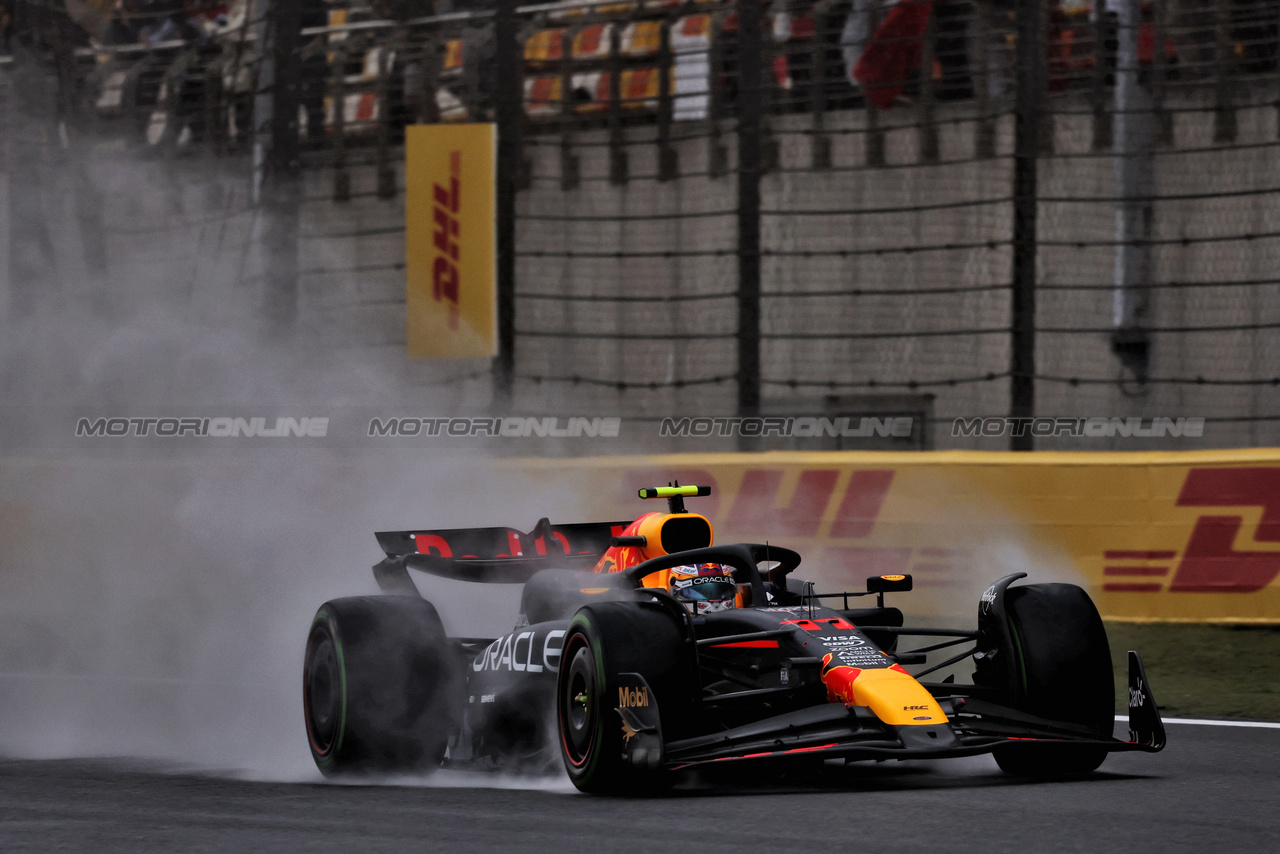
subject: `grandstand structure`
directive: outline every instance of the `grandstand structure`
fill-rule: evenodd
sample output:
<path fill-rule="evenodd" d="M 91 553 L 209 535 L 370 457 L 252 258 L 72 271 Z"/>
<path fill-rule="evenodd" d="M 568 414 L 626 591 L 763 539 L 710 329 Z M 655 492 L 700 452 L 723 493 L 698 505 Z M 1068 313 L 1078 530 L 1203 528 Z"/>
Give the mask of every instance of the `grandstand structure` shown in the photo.
<path fill-rule="evenodd" d="M 362 353 L 442 405 L 533 412 L 569 399 L 581 411 L 658 422 L 665 416 L 745 415 L 912 416 L 918 430 L 878 444 L 836 438 L 774 443 L 769 447 L 866 447 L 1128 449 L 1262 445 L 1280 442 L 1280 0 L 1114 0 L 1076 5 L 1008 0 L 846 2 L 793 0 L 583 0 L 417 15 L 402 6 L 323 6 L 328 19 L 301 29 L 283 57 L 268 50 L 278 19 L 269 0 L 239 0 L 222 20 L 187 22 L 181 38 L 108 44 L 50 0 L 17 3 L 18 49 L 0 72 L 11 82 L 21 65 L 43 68 L 58 104 L 40 120 L 97 141 L 102 158 L 142 158 L 190 204 L 185 226 L 241 249 L 236 263 L 212 262 L 191 292 L 255 288 L 279 302 L 279 252 L 293 253 L 287 322 L 310 341 Z M 514 242 L 503 309 L 509 322 L 503 360 L 410 364 L 404 352 L 402 129 L 410 123 L 496 121 L 507 144 L 499 172 L 515 192 L 506 217 Z M 954 419 L 1007 416 L 1205 419 L 1203 434 L 1144 439 L 954 434 Z M 262 221 L 262 110 L 274 80 L 293 81 L 288 122 L 302 185 L 292 204 L 295 230 L 273 233 Z M 131 228 L 178 228 L 171 213 L 142 204 Z M 730 438 L 660 447 L 719 450 L 737 444 Z M 103 274 L 127 247 L 106 242 Z"/>

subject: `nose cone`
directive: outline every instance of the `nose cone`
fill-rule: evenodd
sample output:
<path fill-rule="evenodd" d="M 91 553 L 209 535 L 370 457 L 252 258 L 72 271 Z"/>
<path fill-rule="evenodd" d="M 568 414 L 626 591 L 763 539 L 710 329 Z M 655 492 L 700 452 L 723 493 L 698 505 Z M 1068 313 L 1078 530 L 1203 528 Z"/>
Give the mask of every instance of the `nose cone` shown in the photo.
<path fill-rule="evenodd" d="M 896 664 L 886 668 L 863 669 L 840 665 L 832 666 L 833 656 L 829 654 L 824 657 L 823 679 L 830 701 L 870 708 L 883 723 L 894 726 L 927 726 L 948 723 L 946 715 L 931 694 L 901 666 Z"/>

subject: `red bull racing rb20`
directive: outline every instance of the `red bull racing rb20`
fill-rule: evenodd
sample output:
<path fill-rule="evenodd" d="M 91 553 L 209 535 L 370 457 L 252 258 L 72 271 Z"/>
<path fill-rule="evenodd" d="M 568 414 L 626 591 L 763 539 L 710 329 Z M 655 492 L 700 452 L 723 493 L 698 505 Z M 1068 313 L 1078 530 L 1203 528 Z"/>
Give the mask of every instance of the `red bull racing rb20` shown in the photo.
<path fill-rule="evenodd" d="M 991 753 L 1003 771 L 1025 777 L 1062 777 L 1091 773 L 1113 751 L 1161 751 L 1165 731 L 1137 653 L 1128 653 L 1129 738 L 1114 739 L 1115 693 L 1109 645 L 1099 613 L 1083 589 L 1070 584 L 1017 584 L 1023 573 L 999 578 L 981 596 L 975 630 L 905 626 L 902 610 L 885 604 L 885 594 L 911 590 L 909 575 L 871 576 L 864 592 L 821 593 L 794 575 L 802 556 L 789 549 L 758 543 L 717 544 L 707 518 L 685 510 L 684 498 L 710 494 L 709 486 L 672 486 L 641 489 L 640 498 L 667 499 L 667 512 L 646 513 L 633 521 L 554 525 L 544 519 L 528 533 L 505 527 L 377 533 L 385 557 L 373 570 L 385 595 L 337 599 L 321 605 L 310 629 L 304 663 L 304 715 L 311 754 L 325 775 L 460 768 L 527 770 L 562 765 L 577 788 L 592 793 L 645 793 L 671 784 L 683 771 L 729 766 L 760 771 L 839 760 L 933 759 Z M 434 606 L 420 596 L 410 571 L 481 583 L 524 584 L 513 631 L 500 638 L 448 637 Z M 928 677 L 968 661 L 973 665 L 971 683 Z M 874 606 L 850 607 L 861 596 L 874 596 Z"/>

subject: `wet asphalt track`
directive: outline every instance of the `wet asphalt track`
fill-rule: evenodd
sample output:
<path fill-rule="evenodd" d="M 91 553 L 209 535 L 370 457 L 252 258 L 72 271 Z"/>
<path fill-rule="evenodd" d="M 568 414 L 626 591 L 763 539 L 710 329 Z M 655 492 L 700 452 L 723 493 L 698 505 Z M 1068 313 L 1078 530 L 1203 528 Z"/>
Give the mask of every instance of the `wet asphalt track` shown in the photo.
<path fill-rule="evenodd" d="M 248 852 L 421 852 L 425 851 L 576 852 L 682 851 L 695 852 L 825 851 L 909 852 L 1174 851 L 1280 852 L 1280 730 L 1171 725 L 1169 746 L 1161 755 L 1116 754 L 1088 781 L 1034 784 L 1011 782 L 986 757 L 934 763 L 856 766 L 825 786 L 679 789 L 673 796 L 648 800 L 598 799 L 572 793 L 566 780 L 541 784 L 541 788 L 478 788 L 462 774 L 448 779 L 458 786 L 308 784 L 255 782 L 95 760 L 0 761 L 0 851 Z"/>

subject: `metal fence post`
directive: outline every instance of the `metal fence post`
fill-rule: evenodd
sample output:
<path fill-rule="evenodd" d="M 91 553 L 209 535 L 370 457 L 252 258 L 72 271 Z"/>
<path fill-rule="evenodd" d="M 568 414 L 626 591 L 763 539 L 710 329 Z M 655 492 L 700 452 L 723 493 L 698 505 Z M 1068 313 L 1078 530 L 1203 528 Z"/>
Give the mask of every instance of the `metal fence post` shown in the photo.
<path fill-rule="evenodd" d="M 1094 31 L 1095 38 L 1090 99 L 1093 107 L 1091 148 L 1095 151 L 1104 151 L 1111 148 L 1113 136 L 1113 117 L 1108 108 L 1107 77 L 1112 71 L 1114 53 L 1111 49 L 1111 43 L 1114 37 L 1111 13 L 1104 8 L 1098 8 Z"/>
<path fill-rule="evenodd" d="M 1275 9 L 1274 26 L 1276 27 L 1277 39 L 1276 49 L 1277 53 L 1277 64 L 1276 66 L 1277 78 L 1280 78 L 1280 3 L 1276 3 Z M 1280 137 L 1280 97 L 1277 97 L 1275 104 L 1277 124 L 1277 136 Z M 1280 85 L 1280 79 L 1276 79 L 1275 83 Z"/>
<path fill-rule="evenodd" d="M 827 44 L 825 36 L 830 24 L 830 0 L 820 0 L 813 6 L 814 33 L 811 49 L 811 106 L 812 122 L 810 138 L 810 152 L 812 168 L 818 170 L 831 168 L 831 138 L 825 133 Z"/>
<path fill-rule="evenodd" d="M 883 130 L 879 126 L 879 110 L 863 91 L 866 115 L 864 142 L 864 157 L 867 166 L 883 166 L 885 162 L 885 138 Z M 880 23 L 880 6 L 878 0 L 872 0 L 868 9 L 868 18 L 867 37 L 862 46 L 864 53 L 870 45 Z"/>
<path fill-rule="evenodd" d="M 494 109 L 493 93 L 488 90 L 494 81 L 490 79 L 482 80 L 479 57 L 494 38 L 493 24 L 489 23 L 487 27 L 468 30 L 464 28 L 462 35 L 464 45 L 460 87 L 461 91 L 460 97 L 466 109 L 466 113 L 470 121 L 484 121 L 486 108 Z M 447 50 L 447 39 L 441 49 L 440 67 L 442 70 Z M 429 94 L 433 102 L 437 97 L 435 89 Z M 436 121 L 441 121 L 437 111 Z M 486 96 L 491 100 L 486 103 Z"/>
<path fill-rule="evenodd" d="M 1237 138 L 1237 124 L 1235 111 L 1231 104 L 1231 96 L 1234 60 L 1231 36 L 1231 20 L 1232 0 L 1216 0 L 1214 7 L 1215 23 L 1215 59 L 1214 142 L 1231 142 Z"/>
<path fill-rule="evenodd" d="M 349 201 L 351 194 L 351 178 L 347 163 L 345 116 L 346 109 L 345 74 L 347 55 L 346 40 L 341 40 L 338 44 L 335 53 L 333 73 L 333 93 L 331 97 L 333 106 L 334 158 L 334 179 L 333 200 L 339 202 Z"/>
<path fill-rule="evenodd" d="M 396 173 L 390 157 L 390 134 L 392 115 L 389 80 L 392 67 L 390 58 L 393 54 L 403 56 L 403 30 L 397 29 L 396 34 L 390 39 L 388 44 L 379 48 L 378 61 L 379 70 L 377 91 L 378 119 L 376 186 L 377 197 L 381 199 L 392 199 L 396 193 Z"/>
<path fill-rule="evenodd" d="M 761 386 L 760 367 L 761 245 L 760 215 L 761 139 L 763 114 L 761 13 L 759 0 L 738 0 L 738 96 L 736 105 L 738 116 L 738 257 L 739 273 L 738 296 L 738 409 L 740 415 L 753 415 L 759 411 Z"/>
<path fill-rule="evenodd" d="M 1112 350 L 1140 382 L 1145 381 L 1148 369 L 1150 344 L 1148 336 L 1139 326 L 1145 302 L 1149 263 L 1148 236 L 1153 213 L 1154 173 L 1152 150 L 1155 135 L 1151 99 L 1141 80 L 1139 49 L 1140 11 L 1139 0 L 1120 0 L 1117 4 L 1117 57 L 1114 93 L 1115 112 L 1114 171 L 1117 201 L 1115 209 L 1116 237 L 1114 275 Z"/>
<path fill-rule="evenodd" d="M 678 177 L 678 153 L 671 143 L 671 133 L 673 121 L 673 102 L 672 85 L 673 54 L 670 45 L 670 32 L 673 21 L 671 17 L 663 18 L 660 27 L 660 45 L 657 70 L 659 77 L 659 91 L 657 117 L 658 169 L 660 181 L 669 181 Z"/>
<path fill-rule="evenodd" d="M 939 138 L 936 120 L 936 89 L 933 75 L 937 32 L 936 14 L 930 14 L 925 31 L 921 38 L 919 77 L 920 92 L 918 138 L 919 151 L 918 155 L 920 162 L 933 163 L 939 160 Z"/>
<path fill-rule="evenodd" d="M 440 85 L 440 77 L 448 50 L 449 36 L 442 28 L 435 28 L 422 35 L 422 48 L 419 61 L 421 69 L 421 81 L 418 92 L 412 93 L 413 100 L 420 106 L 410 118 L 410 124 L 437 124 L 441 122 L 441 116 L 437 95 Z M 459 92 L 459 99 L 464 105 L 468 119 L 475 122 L 477 110 L 464 99 L 465 92 Z M 460 69 L 458 80 L 462 79 L 463 73 Z M 406 84 L 406 96 L 410 95 Z"/>
<path fill-rule="evenodd" d="M 266 290 L 264 302 L 264 315 L 270 334 L 285 335 L 292 331 L 297 316 L 297 243 L 300 194 L 298 113 L 301 78 L 300 45 L 300 4 L 278 0 L 269 5 L 272 71 L 270 142 L 263 199 L 265 203 L 264 241 L 266 253 Z"/>
<path fill-rule="evenodd" d="M 772 131 L 772 116 L 782 100 L 777 96 L 781 91 L 774 60 L 778 55 L 773 36 L 773 18 L 761 14 L 759 30 L 759 54 L 760 86 L 757 100 L 760 106 L 759 143 L 760 174 L 776 170 L 780 162 L 780 146 Z"/>
<path fill-rule="evenodd" d="M 977 119 L 975 131 L 975 157 L 982 159 L 995 157 L 995 123 L 992 112 L 990 57 L 991 23 L 991 0 L 976 0 L 974 7 L 974 55 L 973 64 L 974 96 L 977 110 Z"/>
<path fill-rule="evenodd" d="M 573 42 L 577 34 L 577 29 L 566 27 L 561 38 L 561 47 L 562 53 L 560 70 L 561 78 L 560 151 L 561 190 L 566 191 L 574 189 L 579 185 L 579 158 L 573 153 L 572 140 L 574 121 L 573 71 Z"/>
<path fill-rule="evenodd" d="M 609 82 L 609 110 L 608 114 L 610 182 L 616 185 L 626 184 L 628 177 L 628 159 L 622 125 L 621 106 L 621 78 L 622 74 L 621 47 L 621 33 L 617 26 L 611 28 L 609 60 L 608 66 Z"/>
<path fill-rule="evenodd" d="M 1035 379 L 1036 311 L 1035 286 L 1037 251 L 1037 170 L 1043 120 L 1042 104 L 1045 87 L 1045 5 L 1039 0 L 1020 0 L 1018 7 L 1014 78 L 1016 87 L 1015 112 L 1011 327 L 1011 417 L 1030 418 L 1035 412 Z M 1020 429 L 1014 428 L 1010 441 L 1010 450 L 1033 450 L 1034 440 L 1027 425 Z"/>
<path fill-rule="evenodd" d="M 517 183 L 521 166 L 522 77 L 520 65 L 523 59 L 517 36 L 516 0 L 500 0 L 495 21 L 496 83 L 494 99 L 498 138 L 496 205 L 496 247 L 498 346 L 494 389 L 497 402 L 510 406 L 514 389 L 515 351 L 515 208 Z"/>
<path fill-rule="evenodd" d="M 202 71 L 202 100 L 201 106 L 203 129 L 203 147 L 206 158 L 221 156 L 225 151 L 224 139 L 218 119 L 219 114 L 220 80 L 217 68 L 214 63 L 209 63 Z"/>
<path fill-rule="evenodd" d="M 708 55 L 709 71 L 707 101 L 707 119 L 708 125 L 707 148 L 708 174 L 714 178 L 722 177 L 727 173 L 728 151 L 722 137 L 721 120 L 725 112 L 722 90 L 717 77 L 725 61 L 722 36 L 723 16 L 713 14 Z"/>
<path fill-rule="evenodd" d="M 1165 99 L 1169 66 L 1165 48 L 1167 36 L 1167 3 L 1155 3 L 1152 10 L 1153 18 L 1152 24 L 1154 48 L 1150 92 L 1153 105 L 1153 116 L 1155 123 L 1155 141 L 1157 145 L 1173 145 L 1173 114 L 1165 108 Z"/>

